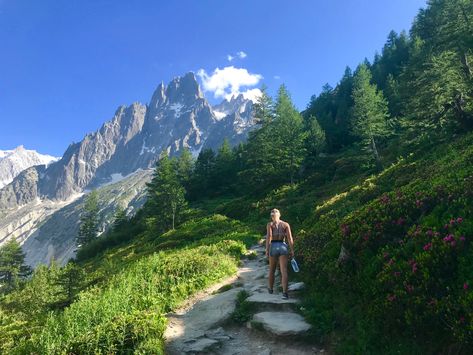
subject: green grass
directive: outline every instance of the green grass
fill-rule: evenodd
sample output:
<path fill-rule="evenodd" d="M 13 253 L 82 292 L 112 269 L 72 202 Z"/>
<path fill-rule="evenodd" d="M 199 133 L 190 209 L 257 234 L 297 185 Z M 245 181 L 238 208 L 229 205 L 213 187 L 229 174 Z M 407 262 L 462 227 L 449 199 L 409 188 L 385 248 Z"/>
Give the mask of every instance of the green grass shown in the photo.
<path fill-rule="evenodd" d="M 21 312 L 21 304 L 14 305 L 15 292 L 9 296 L 10 310 L 0 306 L 0 339 L 3 352 L 12 353 L 76 354 L 95 353 L 150 353 L 151 347 L 155 353 L 163 353 L 163 332 L 167 323 L 164 314 L 177 307 L 192 294 L 209 286 L 236 272 L 241 259 L 247 252 L 247 247 L 255 243 L 261 237 L 254 234 L 242 223 L 220 215 L 214 215 L 189 221 L 178 228 L 162 235 L 144 234 L 130 243 L 110 249 L 92 259 L 84 261 L 82 265 L 87 271 L 90 286 L 82 291 L 75 302 L 62 311 L 47 311 L 47 306 L 38 308 L 39 314 Z M 17 320 L 18 329 L 11 330 L 10 315 Z M 47 288 L 38 282 L 37 287 Z"/>

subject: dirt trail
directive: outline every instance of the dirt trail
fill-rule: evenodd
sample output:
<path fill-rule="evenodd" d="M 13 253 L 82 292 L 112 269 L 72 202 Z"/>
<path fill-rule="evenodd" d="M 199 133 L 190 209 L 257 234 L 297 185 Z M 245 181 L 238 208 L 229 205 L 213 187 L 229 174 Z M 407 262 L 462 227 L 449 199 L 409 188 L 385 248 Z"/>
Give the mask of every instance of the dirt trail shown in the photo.
<path fill-rule="evenodd" d="M 226 279 L 192 296 L 178 309 L 167 314 L 168 326 L 165 332 L 166 353 L 171 355 L 178 354 L 207 354 L 242 355 L 313 354 L 328 353 L 308 340 L 306 335 L 310 326 L 297 311 L 299 300 L 297 294 L 304 284 L 289 282 L 289 300 L 283 300 L 279 291 L 280 279 L 277 269 L 273 295 L 268 293 L 267 287 L 268 264 L 265 255 L 264 238 L 257 244 L 251 247 L 249 251 L 256 252 L 256 258 L 244 258 L 242 266 L 238 268 L 237 274 Z M 230 315 L 234 310 L 238 292 L 245 289 L 250 295 L 246 301 L 253 303 L 255 311 L 251 320 L 242 325 L 230 321 Z"/>

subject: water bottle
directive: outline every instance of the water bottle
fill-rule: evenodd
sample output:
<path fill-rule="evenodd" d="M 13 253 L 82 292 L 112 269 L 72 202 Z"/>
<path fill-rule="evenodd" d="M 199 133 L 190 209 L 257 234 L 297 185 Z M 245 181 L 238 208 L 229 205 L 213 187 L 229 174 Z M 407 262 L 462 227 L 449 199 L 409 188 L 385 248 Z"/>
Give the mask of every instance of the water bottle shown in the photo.
<path fill-rule="evenodd" d="M 294 271 L 295 272 L 299 272 L 299 268 L 297 263 L 294 257 L 291 260 L 291 265 Z"/>

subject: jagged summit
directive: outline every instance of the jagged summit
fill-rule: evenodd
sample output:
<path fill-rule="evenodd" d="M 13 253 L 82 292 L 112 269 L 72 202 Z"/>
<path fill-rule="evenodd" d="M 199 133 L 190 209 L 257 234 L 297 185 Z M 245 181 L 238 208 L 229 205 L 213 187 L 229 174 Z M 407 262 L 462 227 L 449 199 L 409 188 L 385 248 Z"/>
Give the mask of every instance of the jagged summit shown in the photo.
<path fill-rule="evenodd" d="M 226 137 L 233 146 L 246 139 L 247 133 L 254 125 L 252 119 L 252 102 L 240 95 L 233 98 L 226 103 L 212 107 L 205 97 L 193 72 L 189 72 L 184 75 L 174 78 L 166 85 L 161 81 L 151 96 L 149 104 L 134 102 L 129 105 L 121 105 L 116 108 L 111 118 L 95 131 L 87 133 L 81 141 L 72 143 L 68 146 L 61 159 L 49 165 L 37 165 L 31 164 L 22 166 L 18 175 L 5 181 L 6 185 L 0 188 L 0 212 L 6 214 L 8 222 L 0 226 L 0 243 L 5 242 L 26 216 L 16 212 L 23 206 L 31 204 L 45 204 L 51 202 L 63 204 L 88 190 L 109 184 L 114 181 L 124 179 L 135 172 L 152 168 L 163 151 L 171 156 L 179 154 L 186 147 L 195 158 L 203 148 L 217 149 Z M 37 250 L 40 239 L 50 241 L 53 248 L 58 248 L 58 243 L 66 248 L 72 242 L 64 229 L 64 239 L 56 238 L 52 242 L 38 231 L 34 232 L 33 226 L 41 224 L 44 214 L 38 214 L 33 217 L 29 216 L 31 228 L 22 227 L 17 236 L 25 242 L 27 254 L 29 246 L 34 245 Z M 5 161 L 5 157 L 10 151 L 0 151 L 0 164 Z M 25 147 L 17 147 L 13 155 L 21 155 Z M 36 242 L 26 242 L 31 235 Z M 41 261 L 41 256 L 35 253 L 36 260 Z"/>

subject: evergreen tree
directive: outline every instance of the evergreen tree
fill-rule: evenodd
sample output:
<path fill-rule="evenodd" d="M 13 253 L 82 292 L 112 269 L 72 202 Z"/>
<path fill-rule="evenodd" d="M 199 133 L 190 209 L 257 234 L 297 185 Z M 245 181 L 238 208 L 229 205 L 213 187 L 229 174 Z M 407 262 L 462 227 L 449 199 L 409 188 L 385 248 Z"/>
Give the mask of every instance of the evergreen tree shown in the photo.
<path fill-rule="evenodd" d="M 305 166 L 310 169 L 314 169 L 317 158 L 320 153 L 325 149 L 326 145 L 326 139 L 324 130 L 321 127 L 317 120 L 315 116 L 310 116 L 305 122 L 307 134 L 306 138 L 305 143 L 307 154 L 305 158 Z"/>
<path fill-rule="evenodd" d="M 123 226 L 128 220 L 126 213 L 126 210 L 120 205 L 119 204 L 116 208 L 113 219 L 113 229 L 117 229 Z"/>
<path fill-rule="evenodd" d="M 181 153 L 178 157 L 176 163 L 176 170 L 178 178 L 181 183 L 184 187 L 187 187 L 192 174 L 195 162 L 189 149 L 190 148 L 184 147 Z"/>
<path fill-rule="evenodd" d="M 185 190 L 179 181 L 177 173 L 175 169 L 175 158 L 170 158 L 164 154 L 158 162 L 151 182 L 147 184 L 148 190 L 148 201 L 154 215 L 158 217 L 157 220 L 162 221 L 162 226 L 166 229 L 168 228 L 175 229 L 175 225 L 180 219 L 181 215 L 187 204 L 185 197 Z"/>
<path fill-rule="evenodd" d="M 99 228 L 99 213 L 98 198 L 98 194 L 96 190 L 92 190 L 87 196 L 84 204 L 80 219 L 79 233 L 76 239 L 78 247 L 81 247 L 86 245 L 92 241 L 97 237 Z"/>
<path fill-rule="evenodd" d="M 216 155 L 215 151 L 211 148 L 205 148 L 200 151 L 195 163 L 194 168 L 192 175 L 191 182 L 191 187 L 189 193 L 193 199 L 203 196 L 211 195 L 215 181 L 215 173 Z"/>
<path fill-rule="evenodd" d="M 55 283 L 59 288 L 59 292 L 56 292 L 60 299 L 59 304 L 60 307 L 64 307 L 70 305 L 74 300 L 81 289 L 83 285 L 84 277 L 84 271 L 78 265 L 73 262 L 68 262 L 65 266 L 60 269 L 55 278 Z"/>
<path fill-rule="evenodd" d="M 267 124 L 273 120 L 274 116 L 274 103 L 271 97 L 267 92 L 267 87 L 264 83 L 261 88 L 261 95 L 257 97 L 256 101 L 253 105 L 253 110 L 256 123 L 259 123 L 263 125 Z"/>
<path fill-rule="evenodd" d="M 6 242 L 4 245 L 0 247 L 0 292 L 9 292 L 17 287 L 20 280 L 24 279 L 31 274 L 32 270 L 29 266 L 25 264 L 25 254 L 22 250 L 20 244 L 13 238 Z"/>
<path fill-rule="evenodd" d="M 235 182 L 234 179 L 236 175 L 233 152 L 227 137 L 225 137 L 224 140 L 218 150 L 215 161 L 215 173 L 218 177 L 217 184 L 216 189 L 223 192 L 228 192 L 232 189 L 231 185 Z"/>
<path fill-rule="evenodd" d="M 382 167 L 380 158 L 376 142 L 378 138 L 387 136 L 389 133 L 389 128 L 387 124 L 388 112 L 387 103 L 383 96 L 382 92 L 378 90 L 375 84 L 371 84 L 371 74 L 366 64 L 361 64 L 358 68 L 355 78 L 353 93 L 354 104 L 353 111 L 353 118 L 352 125 L 353 133 L 362 138 L 364 145 L 370 149 L 374 156 L 378 168 Z"/>
<path fill-rule="evenodd" d="M 302 117 L 292 102 L 290 95 L 284 83 L 279 88 L 276 103 L 276 115 L 274 127 L 271 131 L 272 140 L 274 144 L 275 159 L 278 166 L 279 173 L 286 176 L 289 175 L 290 184 L 293 184 L 295 172 L 297 172 L 304 158 L 306 150 L 304 143 L 308 133 L 304 129 L 304 122 Z"/>

